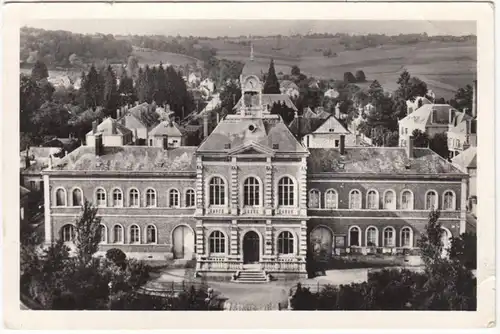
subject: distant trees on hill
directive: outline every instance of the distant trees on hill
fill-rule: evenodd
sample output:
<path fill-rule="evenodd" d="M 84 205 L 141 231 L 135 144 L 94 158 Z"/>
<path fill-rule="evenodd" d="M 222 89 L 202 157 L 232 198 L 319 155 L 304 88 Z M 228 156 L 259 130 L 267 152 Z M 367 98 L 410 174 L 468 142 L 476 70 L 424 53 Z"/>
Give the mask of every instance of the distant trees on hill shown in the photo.
<path fill-rule="evenodd" d="M 26 63 L 31 64 L 41 59 L 50 68 L 59 66 L 64 67 L 74 66 L 82 63 L 90 63 L 106 59 L 111 62 L 121 62 L 125 60 L 132 51 L 132 47 L 129 42 L 121 40 L 117 40 L 111 35 L 98 34 L 88 35 L 78 34 L 66 31 L 52 31 L 26 27 L 22 27 L 20 33 L 20 58 L 21 64 Z"/>

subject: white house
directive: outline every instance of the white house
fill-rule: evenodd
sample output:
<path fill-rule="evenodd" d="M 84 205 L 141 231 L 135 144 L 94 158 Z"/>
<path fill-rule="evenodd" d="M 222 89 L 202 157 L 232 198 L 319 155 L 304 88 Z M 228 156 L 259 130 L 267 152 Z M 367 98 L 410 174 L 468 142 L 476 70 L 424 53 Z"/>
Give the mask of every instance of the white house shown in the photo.
<path fill-rule="evenodd" d="M 411 114 L 412 113 L 423 105 L 432 104 L 432 102 L 426 97 L 417 96 L 414 100 L 408 100 L 406 101 L 407 109 L 407 115 Z"/>
<path fill-rule="evenodd" d="M 187 78 L 187 82 L 192 86 L 197 86 L 201 81 L 201 75 L 197 73 L 190 73 Z"/>
<path fill-rule="evenodd" d="M 459 114 L 455 116 L 452 124 L 450 124 L 449 129 L 447 133 L 448 143 L 448 147 L 450 155 L 450 159 L 456 156 L 465 150 L 472 146 L 475 147 L 477 146 L 477 120 L 464 113 Z"/>
<path fill-rule="evenodd" d="M 182 146 L 183 142 L 182 143 L 183 137 L 182 130 L 177 123 L 171 120 L 164 120 L 148 133 L 148 146 L 160 147 L 167 148 L 171 148 L 178 147 Z"/>
<path fill-rule="evenodd" d="M 124 146 L 133 143 L 133 135 L 132 131 L 116 120 L 108 117 L 109 118 L 104 119 L 98 126 L 95 120 L 93 124 L 93 129 L 86 134 L 86 146 L 93 146 L 95 145 L 97 134 L 102 140 L 101 144 L 107 147 L 120 146 Z"/>
<path fill-rule="evenodd" d="M 210 94 L 214 93 L 215 89 L 215 84 L 210 78 L 206 78 L 199 84 L 200 88 L 205 88 L 209 93 Z"/>
<path fill-rule="evenodd" d="M 325 97 L 330 98 L 337 98 L 339 96 L 339 92 L 336 90 L 332 88 L 331 88 L 327 90 L 324 94 Z"/>

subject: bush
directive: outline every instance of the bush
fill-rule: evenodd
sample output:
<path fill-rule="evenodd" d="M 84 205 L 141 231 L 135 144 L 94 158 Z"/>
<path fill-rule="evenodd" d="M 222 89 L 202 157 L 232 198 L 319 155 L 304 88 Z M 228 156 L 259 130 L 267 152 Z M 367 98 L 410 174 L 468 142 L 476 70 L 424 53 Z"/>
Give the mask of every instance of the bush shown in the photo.
<path fill-rule="evenodd" d="M 137 288 L 145 284 L 149 278 L 149 274 L 151 270 L 151 267 L 144 263 L 140 261 L 133 259 L 129 259 L 127 265 L 127 271 L 130 275 L 129 283 L 132 288 Z"/>
<path fill-rule="evenodd" d="M 121 250 L 117 248 L 111 248 L 113 249 L 109 249 L 106 253 L 106 258 L 111 261 L 115 264 L 119 266 L 120 266 L 126 262 L 126 254 Z"/>

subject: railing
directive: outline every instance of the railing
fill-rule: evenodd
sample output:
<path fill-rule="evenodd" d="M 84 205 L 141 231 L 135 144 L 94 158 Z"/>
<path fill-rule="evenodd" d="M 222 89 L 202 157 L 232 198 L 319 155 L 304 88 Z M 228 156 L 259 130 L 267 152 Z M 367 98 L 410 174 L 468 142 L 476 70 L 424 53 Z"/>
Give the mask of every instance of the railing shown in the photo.
<path fill-rule="evenodd" d="M 228 211 L 226 207 L 210 207 L 206 209 L 206 213 L 209 214 L 226 214 Z"/>
<path fill-rule="evenodd" d="M 236 271 L 242 269 L 242 262 L 235 260 L 231 260 L 224 257 L 209 257 L 211 258 L 197 260 L 197 270 L 202 271 Z"/>
<path fill-rule="evenodd" d="M 298 214 L 298 210 L 297 208 L 279 207 L 278 209 L 277 207 L 276 214 L 279 215 L 288 215 L 286 216 L 292 215 L 296 215 Z"/>
<path fill-rule="evenodd" d="M 259 215 L 263 214 L 263 208 L 257 207 L 243 207 L 241 213 L 244 215 Z"/>
<path fill-rule="evenodd" d="M 306 270 L 305 266 L 305 262 L 300 262 L 295 259 L 279 258 L 273 261 L 266 261 L 261 263 L 262 270 L 266 271 L 277 272 L 303 272 Z"/>

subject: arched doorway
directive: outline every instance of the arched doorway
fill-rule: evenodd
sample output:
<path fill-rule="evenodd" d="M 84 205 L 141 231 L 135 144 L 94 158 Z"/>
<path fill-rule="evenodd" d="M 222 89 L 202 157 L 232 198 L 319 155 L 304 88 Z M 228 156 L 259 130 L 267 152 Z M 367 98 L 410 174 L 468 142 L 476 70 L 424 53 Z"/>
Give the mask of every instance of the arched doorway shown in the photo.
<path fill-rule="evenodd" d="M 243 260 L 244 264 L 258 263 L 260 258 L 260 239 L 257 233 L 253 231 L 249 231 L 244 235 L 243 242 Z"/>
<path fill-rule="evenodd" d="M 173 251 L 175 259 L 190 259 L 193 257 L 194 249 L 194 234 L 191 228 L 185 225 L 180 225 L 175 228 L 173 232 Z"/>
<path fill-rule="evenodd" d="M 313 253 L 313 256 L 319 260 L 328 260 L 330 257 L 332 252 L 333 236 L 331 231 L 327 228 L 323 226 L 319 226 L 312 231 L 310 235 L 310 246 Z"/>

